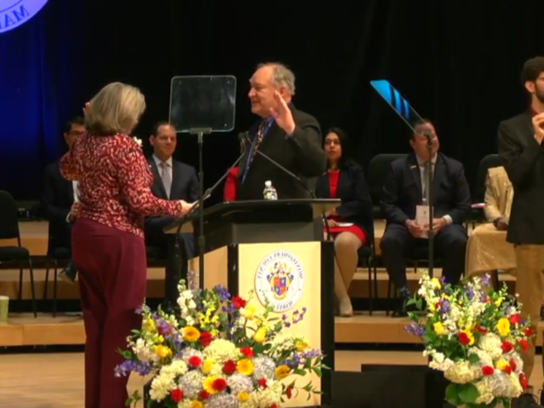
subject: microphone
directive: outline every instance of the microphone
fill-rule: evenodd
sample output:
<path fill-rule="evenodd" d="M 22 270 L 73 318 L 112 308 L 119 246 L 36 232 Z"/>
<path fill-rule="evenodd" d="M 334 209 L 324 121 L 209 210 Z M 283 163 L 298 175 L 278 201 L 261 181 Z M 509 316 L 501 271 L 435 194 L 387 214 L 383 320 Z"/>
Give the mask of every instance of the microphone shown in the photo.
<path fill-rule="evenodd" d="M 296 175 L 290 171 L 273 159 L 267 155 L 263 153 L 257 148 L 256 153 L 268 161 L 288 175 L 296 181 L 300 186 L 304 188 L 304 190 L 314 199 L 318 199 L 314 192 L 310 190 L 304 182 Z M 323 212 L 322 218 L 327 234 L 327 239 L 331 239 L 330 229 L 325 215 Z M 239 137 L 245 136 L 244 137 L 247 143 L 251 143 L 248 136 L 248 132 L 246 132 L 239 134 Z"/>

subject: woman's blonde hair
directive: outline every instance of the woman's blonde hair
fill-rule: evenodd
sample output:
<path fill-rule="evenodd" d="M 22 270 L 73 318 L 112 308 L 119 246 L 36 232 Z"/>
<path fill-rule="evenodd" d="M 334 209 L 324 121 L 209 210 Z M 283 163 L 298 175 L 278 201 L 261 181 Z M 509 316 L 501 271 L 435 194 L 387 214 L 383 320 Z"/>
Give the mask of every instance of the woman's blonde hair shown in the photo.
<path fill-rule="evenodd" d="M 119 82 L 115 82 L 107 85 L 103 88 L 92 98 L 88 107 L 85 113 L 85 125 L 88 131 L 92 134 L 107 136 L 122 133 L 126 134 L 130 133 L 137 124 L 146 107 L 145 98 L 138 88 Z"/>

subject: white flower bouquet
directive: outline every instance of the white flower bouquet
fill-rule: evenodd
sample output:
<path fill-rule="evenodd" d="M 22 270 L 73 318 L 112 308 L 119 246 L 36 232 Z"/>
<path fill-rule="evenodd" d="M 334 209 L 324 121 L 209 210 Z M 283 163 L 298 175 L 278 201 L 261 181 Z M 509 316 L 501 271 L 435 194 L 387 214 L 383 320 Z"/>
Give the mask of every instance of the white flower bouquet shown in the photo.
<path fill-rule="evenodd" d="M 309 382 L 302 387 L 297 386 L 297 377 L 312 372 L 320 376 L 323 369 L 329 368 L 322 363 L 323 356 L 321 350 L 311 348 L 307 341 L 298 335 L 282 335 L 282 329 L 298 322 L 304 318 L 305 309 L 280 317 L 271 316 L 274 307 L 268 306 L 260 311 L 255 306 L 239 296 L 232 296 L 225 288 L 218 286 L 211 290 L 189 290 L 181 281 L 178 301 L 180 316 L 169 315 L 159 310 L 155 313 L 145 306 L 138 312 L 143 314 L 143 328 L 128 339 L 128 350 L 121 351 L 126 361 L 116 368 L 116 375 L 123 376 L 136 372 L 142 375 L 155 374 L 149 390 L 148 403 L 166 407 L 189 408 L 281 408 L 282 402 L 302 390 L 311 395 L 321 393 Z M 135 393 L 128 402 L 129 406 L 142 397 Z"/>
<path fill-rule="evenodd" d="M 419 296 L 409 302 L 417 306 L 419 313 L 409 313 L 413 322 L 406 328 L 408 332 L 421 338 L 425 347 L 424 355 L 429 357 L 429 368 L 441 371 L 450 383 L 446 390 L 446 400 L 455 406 L 465 405 L 472 408 L 494 407 L 499 404 L 510 406 L 511 399 L 519 396 L 529 386 L 523 370 L 523 363 L 518 351 L 527 350 L 534 334 L 529 322 L 520 315 L 520 304 L 509 294 L 506 286 L 497 291 L 487 289 L 489 277 L 475 278 L 458 287 L 453 287 L 436 278 L 431 278 L 426 273 L 420 281 Z"/>

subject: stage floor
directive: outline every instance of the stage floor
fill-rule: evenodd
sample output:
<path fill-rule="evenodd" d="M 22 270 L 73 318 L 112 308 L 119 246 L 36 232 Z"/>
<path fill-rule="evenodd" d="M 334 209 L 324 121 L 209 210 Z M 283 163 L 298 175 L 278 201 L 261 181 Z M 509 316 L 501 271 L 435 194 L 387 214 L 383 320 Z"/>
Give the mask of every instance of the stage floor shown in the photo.
<path fill-rule="evenodd" d="M 84 389 L 83 378 L 83 353 L 54 354 L 50 353 L 39 354 L 24 354 L 0 355 L 0 400 L 2 408 L 81 408 L 83 404 Z M 336 351 L 336 371 L 360 371 L 361 364 L 424 365 L 426 360 L 419 352 Z M 531 379 L 531 383 L 537 390 L 541 388 L 542 378 L 541 357 L 537 355 L 535 365 L 535 372 Z M 135 390 L 143 388 L 144 380 L 140 377 L 134 376 L 130 379 L 128 388 L 130 394 Z M 144 408 L 140 402 L 136 407 Z"/>

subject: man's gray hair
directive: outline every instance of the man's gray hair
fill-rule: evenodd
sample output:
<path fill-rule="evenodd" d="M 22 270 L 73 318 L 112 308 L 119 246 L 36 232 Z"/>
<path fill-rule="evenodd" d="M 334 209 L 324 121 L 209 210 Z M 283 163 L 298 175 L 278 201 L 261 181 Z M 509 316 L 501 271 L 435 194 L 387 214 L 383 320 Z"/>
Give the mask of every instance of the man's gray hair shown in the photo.
<path fill-rule="evenodd" d="M 278 87 L 286 87 L 292 97 L 295 95 L 295 76 L 293 72 L 287 66 L 282 63 L 276 62 L 268 62 L 266 63 L 262 63 L 258 65 L 257 69 L 265 67 L 273 67 L 273 80 L 274 84 Z"/>

